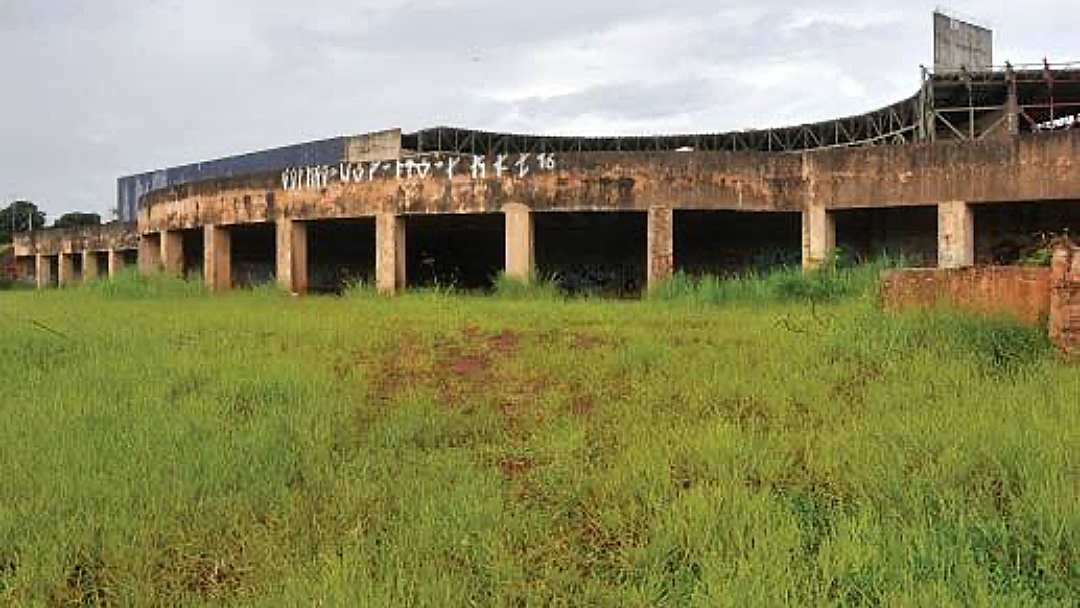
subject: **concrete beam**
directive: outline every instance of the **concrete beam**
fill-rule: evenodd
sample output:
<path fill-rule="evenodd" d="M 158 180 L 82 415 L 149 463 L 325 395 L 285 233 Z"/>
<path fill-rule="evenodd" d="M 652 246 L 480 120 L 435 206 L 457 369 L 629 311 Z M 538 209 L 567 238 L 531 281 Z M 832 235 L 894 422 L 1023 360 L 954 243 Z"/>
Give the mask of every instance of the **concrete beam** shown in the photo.
<path fill-rule="evenodd" d="M 406 285 L 406 239 L 404 218 L 390 213 L 379 213 L 376 218 L 376 280 L 378 292 L 385 294 L 393 294 L 405 289 Z"/>
<path fill-rule="evenodd" d="M 123 269 L 124 265 L 124 260 L 121 252 L 115 249 L 110 249 L 108 252 L 108 277 L 114 280 Z"/>
<path fill-rule="evenodd" d="M 649 208 L 647 226 L 647 286 L 650 291 L 656 288 L 663 282 L 671 278 L 674 272 L 674 253 L 673 212 L 671 208 L 661 207 Z"/>
<path fill-rule="evenodd" d="M 226 291 L 232 288 L 231 269 L 231 236 L 227 228 L 207 224 L 204 228 L 204 271 L 206 284 L 213 291 Z"/>
<path fill-rule="evenodd" d="M 516 203 L 503 206 L 503 212 L 505 216 L 505 274 L 509 277 L 520 281 L 531 282 L 535 276 L 535 262 L 534 225 L 531 209 L 525 205 Z"/>
<path fill-rule="evenodd" d="M 307 224 L 286 218 L 280 218 L 276 223 L 276 273 L 278 282 L 282 289 L 291 293 L 303 294 L 307 292 L 308 286 L 308 261 Z"/>
<path fill-rule="evenodd" d="M 813 206 L 802 213 L 802 262 L 804 270 L 811 270 L 819 267 L 831 258 L 836 248 L 836 234 L 835 215 L 822 206 Z"/>
<path fill-rule="evenodd" d="M 48 256 L 38 254 L 35 257 L 35 276 L 37 287 L 41 289 L 52 287 L 53 281 L 51 261 Z"/>
<path fill-rule="evenodd" d="M 184 254 L 183 247 L 183 233 L 179 231 L 171 230 L 160 232 L 160 258 L 164 272 L 167 276 L 178 277 L 183 277 Z"/>
<path fill-rule="evenodd" d="M 84 281 L 95 281 L 99 279 L 101 274 L 97 253 L 93 251 L 84 251 L 82 254 L 82 275 Z"/>
<path fill-rule="evenodd" d="M 949 269 L 968 267 L 974 265 L 974 220 L 971 206 L 961 200 L 938 204 L 938 268 Z"/>
<path fill-rule="evenodd" d="M 59 261 L 58 270 L 58 281 L 60 286 L 67 286 L 77 281 L 74 260 L 74 254 L 69 252 L 61 252 L 58 257 Z"/>

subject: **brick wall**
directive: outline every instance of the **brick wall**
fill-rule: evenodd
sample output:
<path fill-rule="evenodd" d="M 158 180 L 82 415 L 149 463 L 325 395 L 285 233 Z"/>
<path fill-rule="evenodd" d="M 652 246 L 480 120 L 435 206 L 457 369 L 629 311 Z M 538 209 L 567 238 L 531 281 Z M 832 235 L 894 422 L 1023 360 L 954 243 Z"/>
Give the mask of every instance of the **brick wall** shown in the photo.
<path fill-rule="evenodd" d="M 1062 246 L 1055 251 L 1051 269 L 1051 311 L 1049 319 L 1049 336 L 1062 350 L 1071 355 L 1080 355 L 1080 247 L 1070 246 Z"/>
<path fill-rule="evenodd" d="M 885 310 L 896 311 L 913 308 L 931 308 L 939 305 L 954 306 L 964 310 L 994 314 L 1009 314 L 1032 323 L 1047 322 L 1049 335 L 1052 341 L 1068 354 L 1080 357 L 1080 247 L 1068 243 L 1055 248 L 1051 268 L 997 267 L 974 267 L 948 270 L 922 269 L 892 271 L 882 274 L 881 296 Z"/>
<path fill-rule="evenodd" d="M 930 308 L 940 305 L 955 306 L 962 309 L 991 314 L 1010 314 L 1032 323 L 1037 323 L 1049 316 L 1051 308 L 1050 295 L 1051 271 L 1047 268 L 999 267 L 971 267 L 951 270 L 923 269 L 891 271 L 884 274 L 882 280 L 882 296 L 885 309 L 894 311 L 912 308 Z"/>

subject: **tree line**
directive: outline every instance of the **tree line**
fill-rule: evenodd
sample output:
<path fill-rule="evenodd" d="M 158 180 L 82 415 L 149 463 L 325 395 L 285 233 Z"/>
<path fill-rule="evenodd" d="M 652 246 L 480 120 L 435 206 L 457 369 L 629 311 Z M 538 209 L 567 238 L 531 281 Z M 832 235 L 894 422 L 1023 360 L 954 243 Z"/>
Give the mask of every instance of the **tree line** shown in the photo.
<path fill-rule="evenodd" d="M 12 203 L 0 210 L 0 245 L 12 242 L 14 233 L 43 229 L 47 223 L 47 216 L 32 201 L 20 200 Z M 73 212 L 62 215 L 53 222 L 52 226 L 58 228 L 69 228 L 81 226 L 96 226 L 102 223 L 101 216 L 95 213 Z"/>

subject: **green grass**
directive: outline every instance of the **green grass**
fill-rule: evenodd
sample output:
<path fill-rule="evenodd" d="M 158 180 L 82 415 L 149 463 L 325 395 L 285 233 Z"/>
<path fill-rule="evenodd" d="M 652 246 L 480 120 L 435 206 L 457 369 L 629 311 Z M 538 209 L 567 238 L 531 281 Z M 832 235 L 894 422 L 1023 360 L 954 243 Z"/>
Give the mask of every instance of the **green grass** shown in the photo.
<path fill-rule="evenodd" d="M 509 296 L 488 298 L 433 292 L 381 299 L 362 286 L 341 297 L 290 298 L 270 289 L 213 296 L 182 282 L 128 278 L 75 289 L 0 295 L 0 606 L 1076 606 L 1080 585 L 1080 369 L 1059 359 L 1036 328 L 953 313 L 886 316 L 878 312 L 867 278 L 853 271 L 808 288 L 793 275 L 675 290 L 644 302 Z"/>

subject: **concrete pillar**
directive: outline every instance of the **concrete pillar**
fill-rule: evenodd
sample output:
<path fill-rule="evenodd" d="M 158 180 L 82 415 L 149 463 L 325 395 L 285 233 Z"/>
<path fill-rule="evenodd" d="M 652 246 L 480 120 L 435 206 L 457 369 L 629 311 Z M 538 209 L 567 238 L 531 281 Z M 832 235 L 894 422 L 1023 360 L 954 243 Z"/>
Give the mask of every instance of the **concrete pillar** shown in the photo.
<path fill-rule="evenodd" d="M 674 270 L 674 251 L 673 212 L 671 208 L 655 207 L 649 209 L 647 225 L 647 287 L 651 291 L 673 276 Z"/>
<path fill-rule="evenodd" d="M 16 278 L 21 281 L 28 282 L 34 279 L 35 273 L 35 265 L 36 261 L 34 257 L 22 256 L 16 257 Z"/>
<path fill-rule="evenodd" d="M 43 289 L 51 286 L 53 282 L 51 261 L 48 256 L 38 254 L 35 257 L 35 275 L 37 287 Z"/>
<path fill-rule="evenodd" d="M 962 201 L 945 202 L 938 205 L 938 268 L 947 269 L 968 267 L 974 265 L 974 225 L 973 214 L 969 205 Z"/>
<path fill-rule="evenodd" d="M 183 233 L 179 231 L 162 231 L 160 234 L 160 259 L 165 274 L 174 277 L 183 277 L 184 254 L 183 249 Z"/>
<path fill-rule="evenodd" d="M 836 248 L 836 228 L 834 215 L 823 206 L 811 206 L 811 207 L 802 213 L 802 261 L 804 270 L 811 270 L 819 267 L 831 258 Z"/>
<path fill-rule="evenodd" d="M 207 225 L 204 229 L 204 272 L 206 285 L 213 291 L 226 291 L 232 288 L 231 271 L 231 236 L 228 230 L 219 226 Z"/>
<path fill-rule="evenodd" d="M 391 213 L 381 213 L 376 218 L 376 280 L 378 292 L 385 294 L 394 294 L 406 287 L 406 240 L 404 218 Z"/>
<path fill-rule="evenodd" d="M 160 234 L 145 234 L 140 236 L 138 251 L 138 264 L 139 272 L 144 275 L 152 274 L 158 271 L 161 265 L 161 255 Z"/>
<path fill-rule="evenodd" d="M 113 249 L 108 251 L 108 277 L 114 280 L 123 269 L 124 265 L 124 260 L 120 251 Z"/>
<path fill-rule="evenodd" d="M 516 203 L 503 206 L 505 218 L 505 273 L 507 277 L 526 282 L 531 282 L 535 276 L 534 224 L 531 209 L 525 205 Z"/>
<path fill-rule="evenodd" d="M 306 293 L 308 286 L 308 262 L 307 227 L 305 223 L 286 218 L 281 218 L 276 223 L 276 273 L 279 284 L 283 290 L 293 293 L 301 294 Z"/>
<path fill-rule="evenodd" d="M 59 262 L 58 267 L 58 281 L 60 286 L 66 286 L 76 282 L 74 259 L 75 254 L 68 252 L 61 252 L 58 258 Z"/>
<path fill-rule="evenodd" d="M 82 277 L 84 281 L 94 281 L 100 279 L 101 270 L 99 266 L 97 253 L 92 251 L 84 251 L 82 254 Z"/>

